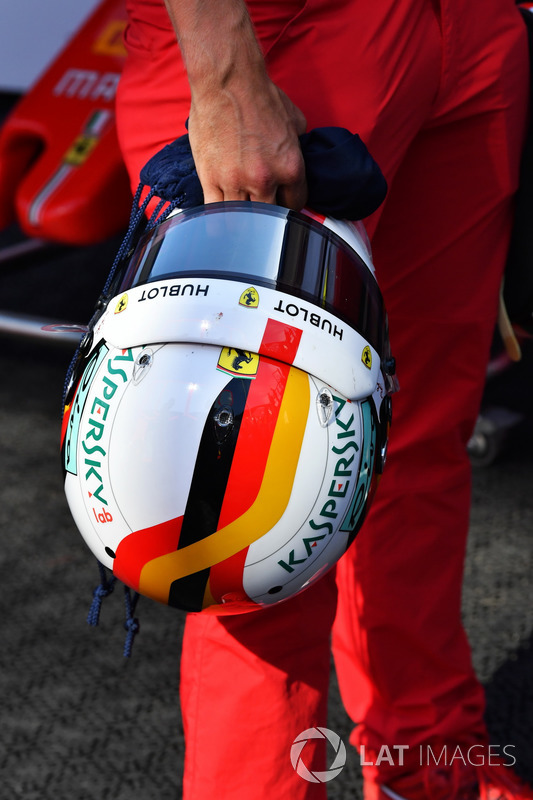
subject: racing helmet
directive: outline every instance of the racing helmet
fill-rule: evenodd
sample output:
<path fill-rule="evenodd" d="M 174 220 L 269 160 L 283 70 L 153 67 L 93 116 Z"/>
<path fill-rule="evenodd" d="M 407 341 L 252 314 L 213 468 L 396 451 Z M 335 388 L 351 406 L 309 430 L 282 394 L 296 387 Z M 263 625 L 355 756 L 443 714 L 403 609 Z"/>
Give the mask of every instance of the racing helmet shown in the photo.
<path fill-rule="evenodd" d="M 368 242 L 361 223 L 352 224 L 255 202 L 222 202 L 177 212 L 143 235 L 116 274 L 80 348 L 67 387 L 62 432 L 62 459 L 67 500 L 77 526 L 96 558 L 131 589 L 166 604 L 194 612 L 241 613 L 283 602 L 319 579 L 343 554 L 361 527 L 385 461 L 394 380 L 383 300 L 373 273 Z"/>

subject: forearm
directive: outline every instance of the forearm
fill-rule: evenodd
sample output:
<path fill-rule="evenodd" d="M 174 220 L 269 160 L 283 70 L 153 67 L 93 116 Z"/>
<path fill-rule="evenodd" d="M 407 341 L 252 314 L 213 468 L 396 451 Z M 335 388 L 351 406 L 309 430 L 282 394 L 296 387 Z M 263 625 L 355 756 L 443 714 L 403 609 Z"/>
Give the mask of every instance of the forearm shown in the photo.
<path fill-rule="evenodd" d="M 168 12 L 175 29 L 188 77 L 191 93 L 189 132 L 192 151 L 204 193 L 205 202 L 245 199 L 281 203 L 294 208 L 302 208 L 306 197 L 305 174 L 298 138 L 305 129 L 305 117 L 269 78 L 263 57 L 244 0 L 165 0 Z"/>
<path fill-rule="evenodd" d="M 253 74 L 263 78 L 266 74 L 263 59 L 244 0 L 164 0 L 177 36 L 192 92 L 220 91 L 235 83 L 248 81 Z"/>

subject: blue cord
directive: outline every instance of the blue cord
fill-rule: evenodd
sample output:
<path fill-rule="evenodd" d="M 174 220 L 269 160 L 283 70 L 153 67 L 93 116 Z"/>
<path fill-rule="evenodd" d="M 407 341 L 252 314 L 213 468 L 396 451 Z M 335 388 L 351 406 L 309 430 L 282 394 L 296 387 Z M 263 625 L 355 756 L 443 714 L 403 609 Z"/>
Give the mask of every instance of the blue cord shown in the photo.
<path fill-rule="evenodd" d="M 116 577 L 112 576 L 108 579 L 105 569 L 99 561 L 97 562 L 99 569 L 101 582 L 93 591 L 93 599 L 87 618 L 87 623 L 92 626 L 97 626 L 99 622 L 100 611 L 103 599 L 113 592 Z"/>
<path fill-rule="evenodd" d="M 133 616 L 139 597 L 138 592 L 131 593 L 128 587 L 124 586 L 125 593 L 126 619 L 124 626 L 127 633 L 124 648 L 124 657 L 128 659 L 131 655 L 134 639 L 140 628 L 139 620 Z"/>
<path fill-rule="evenodd" d="M 158 186 L 154 185 L 149 191 L 141 204 L 140 199 L 145 185 L 141 183 L 138 187 L 134 198 L 127 231 L 115 257 L 94 314 L 88 326 L 89 336 L 95 320 L 100 314 L 104 303 L 109 299 L 108 294 L 117 270 L 119 266 L 131 248 L 135 237 L 144 221 L 147 207 L 151 200 L 158 195 Z M 100 576 L 100 583 L 93 591 L 93 598 L 87 618 L 88 625 L 98 626 L 103 599 L 112 593 L 116 580 L 115 576 L 108 577 L 103 565 L 97 560 Z M 133 616 L 139 597 L 137 592 L 132 593 L 128 587 L 124 585 L 126 609 L 124 657 L 130 658 L 134 639 L 140 628 L 139 620 Z M 182 204 L 186 193 L 182 193 L 179 197 L 169 200 L 161 199 L 146 223 L 143 232 L 151 230 L 166 220 L 171 212 Z M 67 371 L 63 388 L 62 409 L 63 413 L 73 374 L 85 338 L 81 338 Z"/>

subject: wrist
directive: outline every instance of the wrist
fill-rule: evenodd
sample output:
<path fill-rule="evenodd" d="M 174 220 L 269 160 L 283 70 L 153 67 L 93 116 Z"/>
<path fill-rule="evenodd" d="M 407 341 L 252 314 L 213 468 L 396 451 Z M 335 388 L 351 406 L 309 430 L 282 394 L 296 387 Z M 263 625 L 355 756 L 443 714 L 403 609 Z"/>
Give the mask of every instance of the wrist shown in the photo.
<path fill-rule="evenodd" d="M 267 77 L 262 53 L 256 38 L 252 23 L 243 0 L 216 0 L 210 3 L 203 0 L 165 0 L 169 14 L 174 25 L 192 93 L 199 96 L 231 87 L 238 91 L 251 83 L 262 83 Z"/>

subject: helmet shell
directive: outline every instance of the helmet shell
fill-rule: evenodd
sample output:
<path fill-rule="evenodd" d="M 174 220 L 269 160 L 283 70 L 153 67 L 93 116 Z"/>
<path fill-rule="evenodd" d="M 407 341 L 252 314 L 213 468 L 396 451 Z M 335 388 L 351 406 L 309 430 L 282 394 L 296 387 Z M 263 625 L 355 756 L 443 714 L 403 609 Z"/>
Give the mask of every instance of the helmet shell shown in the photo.
<path fill-rule="evenodd" d="M 160 602 L 191 611 L 234 613 L 266 607 L 295 595 L 330 569 L 345 551 L 362 524 L 383 465 L 390 413 L 387 380 L 376 345 L 387 338 L 369 340 L 363 334 L 380 326 L 356 328 L 333 308 L 268 282 L 263 275 L 184 272 L 177 268 L 174 274 L 151 274 L 148 281 L 115 283 L 115 292 L 80 351 L 68 394 L 63 423 L 62 449 L 66 496 L 76 524 L 94 555 L 128 586 Z M 130 274 L 141 249 L 145 261 L 151 249 L 142 240 L 128 267 Z M 231 223 L 232 204 L 216 204 Z M 254 204 L 237 205 L 241 213 L 253 213 Z M 380 295 L 369 266 L 370 286 Z M 359 252 L 369 255 L 362 237 Z M 232 247 L 227 230 L 222 244 Z M 281 218 L 292 212 L 274 209 Z"/>

